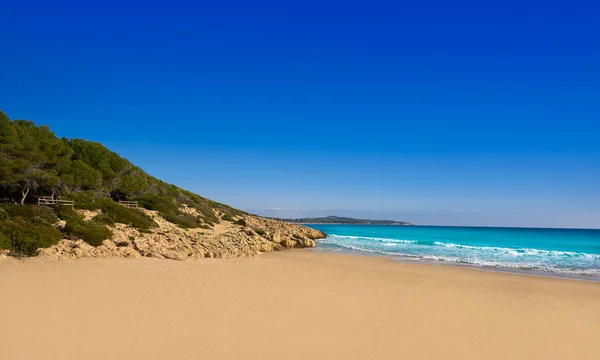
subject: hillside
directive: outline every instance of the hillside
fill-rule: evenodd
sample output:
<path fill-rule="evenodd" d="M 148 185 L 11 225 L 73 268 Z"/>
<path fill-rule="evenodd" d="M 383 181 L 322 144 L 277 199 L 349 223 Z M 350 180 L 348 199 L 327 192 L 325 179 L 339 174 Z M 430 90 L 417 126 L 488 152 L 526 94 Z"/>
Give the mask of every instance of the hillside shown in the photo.
<path fill-rule="evenodd" d="M 326 217 L 303 218 L 295 219 L 279 219 L 282 221 L 291 223 L 310 224 L 349 224 L 372 225 L 413 225 L 412 223 L 403 221 L 385 220 L 381 220 L 361 219 L 344 217 L 332 216 Z"/>
<path fill-rule="evenodd" d="M 63 254 L 68 257 L 114 255 L 125 254 L 175 258 L 196 257 L 223 257 L 248 255 L 258 252 L 290 247 L 314 246 L 314 240 L 325 235 L 311 229 L 290 226 L 276 221 L 257 217 L 182 189 L 152 177 L 141 169 L 99 143 L 80 139 L 59 138 L 46 126 L 38 126 L 30 121 L 12 120 L 0 110 L 0 250 L 14 255 L 29 256 L 40 254 Z M 58 205 L 50 207 L 36 205 L 40 197 L 74 201 L 74 207 Z M 136 201 L 140 208 L 130 208 L 119 205 L 118 201 Z M 41 252 L 37 249 L 53 247 Z"/>

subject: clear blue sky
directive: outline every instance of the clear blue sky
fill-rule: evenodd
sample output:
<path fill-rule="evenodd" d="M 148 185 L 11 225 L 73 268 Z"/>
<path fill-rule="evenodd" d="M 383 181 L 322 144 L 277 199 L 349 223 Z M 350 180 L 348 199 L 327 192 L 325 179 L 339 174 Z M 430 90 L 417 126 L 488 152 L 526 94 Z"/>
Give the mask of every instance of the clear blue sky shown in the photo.
<path fill-rule="evenodd" d="M 50 125 L 58 135 L 98 140 L 160 178 L 219 201 L 262 214 L 292 216 L 332 214 L 400 219 L 429 224 L 600 227 L 600 6 L 598 1 L 541 2 L 521 1 L 299 1 L 295 3 L 276 1 L 147 2 L 105 1 L 92 5 L 81 1 L 22 1 L 3 2 L 0 36 L 0 105 L 12 118 L 27 119 Z"/>

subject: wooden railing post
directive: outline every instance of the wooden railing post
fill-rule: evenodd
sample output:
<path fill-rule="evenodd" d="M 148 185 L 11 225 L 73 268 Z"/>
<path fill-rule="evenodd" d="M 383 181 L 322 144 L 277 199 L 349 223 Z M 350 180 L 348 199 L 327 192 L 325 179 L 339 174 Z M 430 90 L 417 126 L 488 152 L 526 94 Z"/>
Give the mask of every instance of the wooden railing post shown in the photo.
<path fill-rule="evenodd" d="M 41 196 L 39 197 L 38 198 L 38 205 L 62 205 L 71 206 L 72 209 L 74 209 L 74 200 L 61 200 L 55 199 L 52 197 Z"/>
<path fill-rule="evenodd" d="M 138 208 L 138 201 L 127 201 L 119 200 L 119 205 L 129 208 Z"/>

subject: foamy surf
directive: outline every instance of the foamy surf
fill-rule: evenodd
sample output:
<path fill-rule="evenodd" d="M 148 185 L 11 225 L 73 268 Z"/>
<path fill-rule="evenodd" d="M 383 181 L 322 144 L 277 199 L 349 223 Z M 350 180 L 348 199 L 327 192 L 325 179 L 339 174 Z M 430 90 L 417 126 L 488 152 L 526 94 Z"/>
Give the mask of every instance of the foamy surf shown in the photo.
<path fill-rule="evenodd" d="M 324 250 L 348 251 L 395 258 L 459 264 L 487 268 L 494 268 L 600 278 L 600 231 L 594 230 L 586 231 L 557 229 L 514 229 L 490 228 L 415 227 L 370 226 L 323 225 L 315 227 L 328 233 L 328 237 L 320 242 L 318 247 Z"/>

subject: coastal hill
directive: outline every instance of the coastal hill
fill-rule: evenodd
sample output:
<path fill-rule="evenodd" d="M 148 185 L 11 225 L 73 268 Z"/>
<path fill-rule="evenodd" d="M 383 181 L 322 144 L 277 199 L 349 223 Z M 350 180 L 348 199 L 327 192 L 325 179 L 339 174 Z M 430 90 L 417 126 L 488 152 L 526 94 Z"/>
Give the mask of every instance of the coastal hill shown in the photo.
<path fill-rule="evenodd" d="M 264 251 L 280 250 L 285 248 L 315 246 L 314 240 L 326 236 L 321 232 L 301 226 L 258 217 L 214 201 L 154 178 L 132 163 L 99 143 L 80 139 L 59 138 L 46 126 L 38 126 L 30 121 L 12 120 L 0 110 L 0 256 L 8 254 L 16 256 L 50 255 L 59 258 L 74 258 L 88 256 L 144 256 L 179 259 L 209 257 L 231 257 L 252 255 Z"/>
<path fill-rule="evenodd" d="M 309 224 L 349 224 L 372 225 L 403 225 L 401 226 L 413 225 L 412 223 L 403 221 L 385 220 L 381 220 L 361 219 L 344 217 L 332 216 L 326 217 L 303 218 L 295 219 L 279 219 L 282 221 L 290 223 Z"/>

